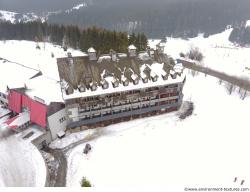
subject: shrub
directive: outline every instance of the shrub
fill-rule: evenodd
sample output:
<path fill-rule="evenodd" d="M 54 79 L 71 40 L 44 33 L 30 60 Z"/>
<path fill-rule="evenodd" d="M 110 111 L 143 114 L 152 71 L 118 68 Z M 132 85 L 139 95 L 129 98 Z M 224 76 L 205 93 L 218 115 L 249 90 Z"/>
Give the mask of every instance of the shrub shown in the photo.
<path fill-rule="evenodd" d="M 81 183 L 81 187 L 92 187 L 91 183 L 89 183 L 91 182 L 87 180 L 86 177 L 83 177 Z"/>
<path fill-rule="evenodd" d="M 181 52 L 180 55 L 180 57 L 183 57 L 184 59 L 185 55 L 185 54 Z"/>
<path fill-rule="evenodd" d="M 195 48 L 191 48 L 191 49 L 188 54 L 187 54 L 189 58 L 193 60 L 202 61 L 204 57 L 203 55 L 197 47 Z"/>

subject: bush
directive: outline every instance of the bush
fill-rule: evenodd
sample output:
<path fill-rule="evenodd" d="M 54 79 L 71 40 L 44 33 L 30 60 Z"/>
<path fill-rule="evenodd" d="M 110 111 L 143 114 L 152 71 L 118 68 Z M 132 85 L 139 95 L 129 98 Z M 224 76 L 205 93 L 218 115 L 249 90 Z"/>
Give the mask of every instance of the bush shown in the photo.
<path fill-rule="evenodd" d="M 180 55 L 180 57 L 183 57 L 184 59 L 185 55 L 185 54 L 181 52 Z"/>
<path fill-rule="evenodd" d="M 193 60 L 202 61 L 204 57 L 203 55 L 197 47 L 195 48 L 190 48 L 192 49 L 188 52 L 190 53 L 187 53 L 188 57 Z"/>
<path fill-rule="evenodd" d="M 81 187 L 92 187 L 91 182 L 90 184 L 90 180 L 89 182 L 85 177 L 83 177 L 81 183 Z"/>

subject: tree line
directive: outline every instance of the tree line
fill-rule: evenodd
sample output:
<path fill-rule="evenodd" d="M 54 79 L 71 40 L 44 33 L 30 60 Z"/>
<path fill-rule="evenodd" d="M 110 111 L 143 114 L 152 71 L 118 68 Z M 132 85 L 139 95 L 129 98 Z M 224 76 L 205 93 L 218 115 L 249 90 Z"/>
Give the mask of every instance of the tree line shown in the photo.
<path fill-rule="evenodd" d="M 246 26 L 244 22 L 241 26 L 238 26 L 234 27 L 234 28 L 229 37 L 229 40 L 232 42 L 237 43 L 241 45 L 250 45 L 250 26 Z"/>
<path fill-rule="evenodd" d="M 233 25 L 250 18 L 249 5 L 250 7 L 250 1 L 246 0 L 165 0 L 156 0 L 152 1 L 148 0 L 126 0 L 96 0 L 92 5 L 69 13 L 63 12 L 56 14 L 51 14 L 48 18 L 48 23 L 72 24 L 76 24 L 87 27 L 95 26 L 118 31 L 127 31 L 128 33 L 137 32 L 144 32 L 149 38 L 161 38 L 165 36 L 184 37 L 192 37 L 197 36 L 198 33 L 204 33 L 206 37 L 212 34 L 219 33 L 225 29 L 227 25 Z"/>
<path fill-rule="evenodd" d="M 133 33 L 129 36 L 127 32 L 114 31 L 93 27 L 84 29 L 79 27 L 75 25 L 63 25 L 43 23 L 38 21 L 33 22 L 23 23 L 22 22 L 13 24 L 9 22 L 0 22 L 0 40 L 25 40 L 49 42 L 63 46 L 66 50 L 69 46 L 70 47 L 84 51 L 91 47 L 95 48 L 99 54 L 108 52 L 112 49 L 118 52 L 126 52 L 129 45 L 134 44 L 137 48 L 139 52 L 146 49 L 148 41 L 146 35 L 143 33 Z"/>

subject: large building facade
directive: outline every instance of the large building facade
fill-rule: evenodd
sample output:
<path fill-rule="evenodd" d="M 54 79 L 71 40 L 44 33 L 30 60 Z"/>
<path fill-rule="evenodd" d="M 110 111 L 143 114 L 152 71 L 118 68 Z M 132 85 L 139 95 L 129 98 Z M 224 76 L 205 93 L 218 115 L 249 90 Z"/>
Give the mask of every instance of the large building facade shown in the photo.
<path fill-rule="evenodd" d="M 125 121 L 130 119 L 164 113 L 178 110 L 182 103 L 183 94 L 182 93 L 182 89 L 185 82 L 185 78 L 184 80 L 177 83 L 150 87 L 125 91 L 121 91 L 108 94 L 100 94 L 100 95 L 84 97 L 66 100 L 67 111 L 69 120 L 68 125 L 70 128 L 82 126 L 94 126 L 105 125 L 117 122 Z"/>
<path fill-rule="evenodd" d="M 90 127 L 103 126 L 114 123 L 142 117 L 174 111 L 178 110 L 182 103 L 183 96 L 182 91 L 185 81 L 185 76 L 181 63 L 170 62 L 169 58 L 163 51 L 164 46 L 161 41 L 156 50 L 148 50 L 144 52 L 137 53 L 135 46 L 130 46 L 127 53 L 116 53 L 112 51 L 108 54 L 97 57 L 93 48 L 89 49 L 88 55 L 80 57 L 74 57 L 70 56 L 63 58 L 58 58 L 57 62 L 61 81 L 62 96 L 65 101 L 67 117 L 68 117 L 68 128 L 74 128 L 79 127 L 84 129 Z"/>

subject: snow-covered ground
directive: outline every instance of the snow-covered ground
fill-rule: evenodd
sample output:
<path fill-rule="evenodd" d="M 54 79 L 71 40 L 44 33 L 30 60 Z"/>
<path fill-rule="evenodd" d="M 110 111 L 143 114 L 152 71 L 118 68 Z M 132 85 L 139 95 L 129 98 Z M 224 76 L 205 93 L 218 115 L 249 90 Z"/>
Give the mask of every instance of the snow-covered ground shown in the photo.
<path fill-rule="evenodd" d="M 38 150 L 30 141 L 42 134 L 37 128 L 33 126 L 21 133 L 17 134 L 12 133 L 10 130 L 6 130 L 6 128 L 0 127 L 0 187 L 41 187 L 45 186 L 46 178 L 46 168 L 45 163 L 42 156 Z M 29 132 L 33 132 L 32 136 L 26 139 L 24 138 Z M 7 120 L 8 116 L 0 119 L 0 124 Z"/>
<path fill-rule="evenodd" d="M 234 176 L 245 180 L 245 186 L 250 186 L 250 156 L 248 150 L 250 145 L 248 119 L 250 104 L 250 99 L 242 100 L 236 94 L 229 96 L 224 86 L 218 84 L 218 80 L 211 77 L 205 77 L 201 75 L 193 77 L 189 74 L 184 90 L 184 100 L 193 102 L 195 107 L 194 114 L 190 117 L 184 120 L 179 120 L 176 112 L 114 125 L 104 128 L 105 135 L 91 142 L 93 149 L 87 156 L 83 154 L 84 143 L 77 147 L 68 154 L 68 167 L 67 186 L 79 186 L 82 177 L 85 176 L 90 180 L 92 184 L 98 187 L 109 186 L 115 187 L 130 186 L 156 186 L 160 187 L 181 186 L 202 186 L 239 187 L 240 183 L 233 183 Z"/>
<path fill-rule="evenodd" d="M 92 129 L 92 130 L 91 129 L 78 133 L 73 133 L 69 135 L 68 136 L 61 139 L 57 139 L 50 144 L 50 147 L 54 149 L 61 149 L 65 147 L 66 147 L 72 143 L 75 143 L 76 142 L 87 138 L 94 134 L 95 134 L 96 131 Z"/>
<path fill-rule="evenodd" d="M 206 66 L 216 70 L 224 72 L 231 75 L 236 75 L 242 77 L 242 76 L 249 77 L 247 68 L 250 68 L 250 58 L 249 56 L 250 48 L 237 46 L 230 42 L 228 39 L 232 30 L 233 29 L 228 29 L 223 32 L 218 34 L 212 35 L 205 39 L 202 34 L 197 37 L 186 40 L 178 38 L 167 38 L 167 43 L 165 48 L 165 52 L 175 58 L 179 58 L 179 53 L 186 53 L 193 47 L 198 47 L 205 57 L 203 62 L 204 66 Z M 159 40 L 150 40 L 149 43 L 151 47 L 155 47 Z"/>
<path fill-rule="evenodd" d="M 19 22 L 27 22 L 36 21 L 38 20 L 45 21 L 45 18 L 37 16 L 35 13 L 30 13 L 22 14 L 14 12 L 7 11 L 3 10 L 0 10 L 0 21 L 8 21 L 12 23 Z"/>
<path fill-rule="evenodd" d="M 57 58 L 67 56 L 67 52 L 71 52 L 73 56 L 80 56 L 85 54 L 80 51 L 71 49 L 68 49 L 66 53 L 60 46 L 54 45 L 50 43 L 38 43 L 41 49 L 36 49 L 36 43 L 29 41 L 16 41 L 0 41 L 0 58 L 4 58 L 0 62 L 0 68 L 5 70 L 0 70 L 0 74 L 1 80 L 0 89 L 6 89 L 7 84 L 11 88 L 18 88 L 15 85 L 19 87 L 26 85 L 28 89 L 27 94 L 32 97 L 36 96 L 42 98 L 47 103 L 52 101 L 57 102 L 63 102 L 59 80 L 59 75 L 57 65 Z M 34 79 L 29 80 L 29 78 L 35 75 L 39 71 L 41 71 L 43 75 Z M 23 75 L 19 75 L 22 70 Z M 51 57 L 53 53 L 54 57 Z"/>
<path fill-rule="evenodd" d="M 16 13 L 14 12 L 12 12 L 0 10 L 0 20 L 7 21 L 9 21 L 13 23 L 15 21 L 15 17 Z"/>

